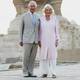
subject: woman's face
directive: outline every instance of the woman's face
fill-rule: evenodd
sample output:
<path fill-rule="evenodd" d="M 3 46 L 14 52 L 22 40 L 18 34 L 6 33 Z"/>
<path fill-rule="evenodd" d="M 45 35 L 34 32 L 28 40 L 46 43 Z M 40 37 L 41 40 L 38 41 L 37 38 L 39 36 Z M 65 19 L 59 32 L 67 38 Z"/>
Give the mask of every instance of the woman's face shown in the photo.
<path fill-rule="evenodd" d="M 45 14 L 46 16 L 50 16 L 52 13 L 52 9 L 48 7 L 48 8 L 45 9 Z"/>

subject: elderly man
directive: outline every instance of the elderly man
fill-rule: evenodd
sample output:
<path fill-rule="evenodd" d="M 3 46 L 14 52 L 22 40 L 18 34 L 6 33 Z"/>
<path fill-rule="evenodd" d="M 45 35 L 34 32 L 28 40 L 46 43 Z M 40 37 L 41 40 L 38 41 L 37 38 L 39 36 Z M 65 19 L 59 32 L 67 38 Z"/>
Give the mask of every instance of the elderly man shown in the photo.
<path fill-rule="evenodd" d="M 28 5 L 28 7 L 29 11 L 23 16 L 21 27 L 20 32 L 20 46 L 23 46 L 24 50 L 24 54 L 23 65 L 23 71 L 24 77 L 37 77 L 33 75 L 33 71 L 35 59 L 37 51 L 38 41 L 38 29 L 39 21 L 38 16 L 35 12 L 37 7 L 37 5 L 35 1 L 30 1 Z"/>

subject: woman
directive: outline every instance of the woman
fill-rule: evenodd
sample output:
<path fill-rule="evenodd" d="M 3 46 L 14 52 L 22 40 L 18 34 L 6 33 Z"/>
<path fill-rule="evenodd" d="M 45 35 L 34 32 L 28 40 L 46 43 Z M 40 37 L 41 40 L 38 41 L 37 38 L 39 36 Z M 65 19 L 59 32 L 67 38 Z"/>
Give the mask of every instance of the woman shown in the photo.
<path fill-rule="evenodd" d="M 51 72 L 52 76 L 52 78 L 56 78 L 55 71 L 56 64 L 57 52 L 56 47 L 58 46 L 59 38 L 59 25 L 55 15 L 54 16 L 54 11 L 51 5 L 50 4 L 46 4 L 43 9 L 44 14 L 40 19 L 40 33 L 39 31 L 40 40 L 39 44 L 41 52 L 40 55 L 40 67 L 42 76 L 40 77 L 44 77 L 43 78 L 48 76 L 49 70 Z"/>

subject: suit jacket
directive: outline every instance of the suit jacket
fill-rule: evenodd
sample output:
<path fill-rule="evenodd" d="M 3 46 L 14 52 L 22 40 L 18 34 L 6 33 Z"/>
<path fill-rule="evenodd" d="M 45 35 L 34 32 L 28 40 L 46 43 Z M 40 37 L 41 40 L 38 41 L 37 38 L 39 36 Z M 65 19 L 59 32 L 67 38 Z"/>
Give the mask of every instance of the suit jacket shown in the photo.
<path fill-rule="evenodd" d="M 34 43 L 32 42 L 38 43 L 38 31 L 39 23 L 39 19 L 36 13 L 35 14 L 35 22 L 36 20 L 35 26 L 33 25 L 31 16 L 29 12 L 27 12 L 23 17 L 21 22 L 20 35 L 20 41 L 24 43 Z"/>

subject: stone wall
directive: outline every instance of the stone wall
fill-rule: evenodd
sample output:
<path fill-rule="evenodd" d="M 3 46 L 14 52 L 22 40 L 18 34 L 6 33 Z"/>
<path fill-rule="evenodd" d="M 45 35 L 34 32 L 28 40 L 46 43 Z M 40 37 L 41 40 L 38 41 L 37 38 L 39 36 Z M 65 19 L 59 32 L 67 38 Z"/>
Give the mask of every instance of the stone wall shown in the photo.
<path fill-rule="evenodd" d="M 60 44 L 58 48 L 58 61 L 61 62 L 80 62 L 80 25 L 75 24 L 71 23 L 69 23 L 67 19 L 63 18 L 62 19 L 60 22 L 60 26 L 61 24 L 60 29 Z"/>
<path fill-rule="evenodd" d="M 60 27 L 60 32 L 61 40 L 60 45 L 61 49 L 79 49 L 80 47 L 80 26 L 76 24 L 69 23 L 67 19 L 63 19 L 61 23 L 59 24 L 61 24 Z M 64 43 L 65 43 L 65 44 L 64 45 Z"/>
<path fill-rule="evenodd" d="M 60 43 L 58 47 L 58 61 L 61 62 L 79 62 L 80 60 L 79 56 L 80 58 L 80 26 L 73 24 L 69 23 L 66 19 L 62 18 L 62 20 L 60 22 Z M 2 59 L 1 63 L 2 62 L 7 62 L 6 59 L 7 61 L 9 57 L 10 60 L 12 58 L 13 60 L 13 58 L 17 60 L 16 58 L 20 58 L 18 57 L 22 58 L 23 56 L 22 57 L 23 53 L 23 48 L 19 46 L 19 32 L 21 20 L 23 15 L 18 15 L 11 23 L 10 28 L 8 30 L 8 35 L 2 36 L 0 36 L 0 44 L 1 42 L 0 47 L 0 59 Z"/>

